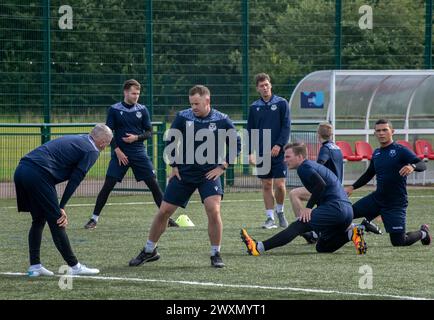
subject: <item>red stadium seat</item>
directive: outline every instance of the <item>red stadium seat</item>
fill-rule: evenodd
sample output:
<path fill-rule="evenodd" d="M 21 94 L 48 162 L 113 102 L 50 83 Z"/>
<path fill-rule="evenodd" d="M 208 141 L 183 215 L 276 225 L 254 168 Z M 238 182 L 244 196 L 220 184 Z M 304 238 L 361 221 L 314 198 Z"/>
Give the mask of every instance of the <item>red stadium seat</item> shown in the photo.
<path fill-rule="evenodd" d="M 401 145 L 405 146 L 406 147 L 413 152 L 415 152 L 410 142 L 409 142 L 405 140 L 397 140 L 396 142 Z M 416 155 L 421 159 L 425 158 L 423 156 L 423 155 Z"/>
<path fill-rule="evenodd" d="M 344 160 L 353 161 L 361 161 L 363 158 L 360 156 L 353 153 L 351 146 L 348 142 L 344 141 L 336 141 L 336 145 L 341 149 L 343 156 Z"/>
<path fill-rule="evenodd" d="M 409 142 L 405 140 L 397 140 L 396 142 L 401 145 L 405 146 L 406 147 L 410 150 L 414 152 L 414 150 L 410 143 L 411 142 Z"/>
<path fill-rule="evenodd" d="M 424 159 L 434 160 L 434 153 L 433 148 L 430 142 L 429 141 L 420 139 L 415 141 L 415 150 L 416 154 L 419 158 Z"/>
<path fill-rule="evenodd" d="M 364 141 L 356 141 L 355 144 L 355 154 L 362 157 L 364 159 L 371 160 L 372 158 L 373 150 L 369 143 L 368 143 Z"/>

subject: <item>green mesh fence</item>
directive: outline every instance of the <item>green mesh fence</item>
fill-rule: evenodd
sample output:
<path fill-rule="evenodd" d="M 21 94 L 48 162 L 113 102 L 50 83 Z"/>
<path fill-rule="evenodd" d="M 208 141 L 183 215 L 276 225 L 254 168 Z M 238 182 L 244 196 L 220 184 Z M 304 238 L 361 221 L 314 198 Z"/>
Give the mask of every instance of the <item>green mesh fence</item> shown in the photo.
<path fill-rule="evenodd" d="M 206 84 L 212 91 L 212 104 L 235 120 L 246 120 L 249 103 L 258 98 L 252 76 L 261 71 L 272 75 L 273 92 L 288 99 L 299 80 L 312 71 L 330 69 L 415 69 L 432 68 L 432 0 L 393 0 L 389 1 L 341 0 L 328 1 L 308 0 L 175 0 L 141 1 L 109 0 L 103 1 L 77 0 L 66 2 L 57 0 L 24 1 L 6 0 L 0 3 L 0 123 L 91 123 L 105 121 L 107 107 L 122 99 L 122 83 L 127 79 L 136 78 L 142 85 L 140 102 L 148 106 L 154 121 L 161 121 L 166 126 L 172 121 L 176 112 L 188 106 L 188 89 L 195 84 Z M 28 151 L 42 141 L 38 128 L 28 128 L 20 134 L 20 148 L 2 145 L 1 154 L 2 181 L 7 182 L 10 176 L 3 174 L 15 166 L 20 152 Z M 227 187 L 258 187 L 257 178 L 247 178 L 250 169 L 239 165 L 226 179 Z M 55 128 L 46 127 L 41 134 L 57 136 Z M 2 127 L 2 139 L 15 131 L 7 127 Z M 155 167 L 162 161 L 153 154 Z M 137 189 L 134 181 L 125 189 Z M 162 172 L 159 180 L 163 183 L 164 177 Z"/>
<path fill-rule="evenodd" d="M 87 134 L 94 125 L 90 123 L 86 124 L 70 124 L 0 124 L 0 161 L 2 165 L 0 169 L 0 198 L 14 197 L 15 193 L 13 181 L 13 174 L 20 159 L 27 153 L 46 141 L 70 134 Z M 170 170 L 169 166 L 164 161 L 163 152 L 164 154 L 165 143 L 163 139 L 164 133 L 167 128 L 167 124 L 159 122 L 153 124 L 154 137 L 146 142 L 147 152 L 154 165 L 158 182 L 164 192 Z M 260 180 L 254 175 L 251 167 L 243 162 L 242 152 L 234 165 L 230 167 L 222 177 L 226 191 L 236 192 L 251 189 L 260 189 Z M 101 154 L 96 163 L 88 173 L 85 179 L 77 190 L 75 195 L 84 196 L 96 196 L 101 189 L 108 165 L 111 158 L 110 148 L 106 148 Z M 309 159 L 316 159 L 319 147 L 315 131 L 303 130 L 299 129 L 292 132 L 292 140 L 304 141 L 309 147 Z M 122 182 L 117 184 L 114 191 L 118 193 L 133 193 L 149 191 L 143 182 L 136 182 L 131 169 L 126 175 Z M 294 173 L 288 180 L 288 185 L 301 185 L 298 179 Z M 245 121 L 234 122 L 240 131 L 247 126 Z M 61 193 L 66 184 L 65 183 L 58 185 L 58 189 Z M 50 126 L 50 135 L 46 135 L 46 126 Z"/>
<path fill-rule="evenodd" d="M 265 71 L 272 76 L 275 93 L 288 98 L 297 82 L 309 72 L 325 69 L 404 69 L 432 68 L 432 0 L 351 1 L 283 0 L 265 1 L 231 0 L 151 1 L 107 0 L 103 2 L 80 0 L 65 3 L 59 0 L 24 1 L 8 0 L 0 3 L 0 122 L 89 122 L 104 121 L 106 108 L 122 98 L 121 86 L 124 80 L 134 77 L 143 84 L 141 101 L 150 108 L 154 121 L 170 121 L 178 110 L 188 106 L 187 92 L 192 85 L 200 83 L 211 87 L 212 103 L 236 120 L 246 119 L 247 107 L 257 96 L 253 80 L 253 74 Z M 366 4 L 371 9 L 371 19 L 367 18 Z"/>

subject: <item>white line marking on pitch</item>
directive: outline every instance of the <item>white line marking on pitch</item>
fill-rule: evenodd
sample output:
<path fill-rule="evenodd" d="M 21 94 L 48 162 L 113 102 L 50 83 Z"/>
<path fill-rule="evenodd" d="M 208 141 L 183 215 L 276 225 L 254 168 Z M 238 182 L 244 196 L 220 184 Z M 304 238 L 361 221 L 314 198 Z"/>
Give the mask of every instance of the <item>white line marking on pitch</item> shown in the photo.
<path fill-rule="evenodd" d="M 123 202 L 115 203 L 107 203 L 106 206 L 112 206 L 133 205 L 155 205 L 155 202 L 151 201 L 149 202 L 129 202 L 121 203 Z M 247 202 L 263 202 L 263 199 L 243 199 L 237 200 L 233 199 L 235 200 L 223 200 L 222 203 L 226 203 Z M 87 203 L 83 204 L 68 204 L 68 207 L 84 207 L 95 206 L 95 203 Z M 422 196 L 408 196 L 408 198 L 434 198 L 434 195 L 424 195 Z M 5 209 L 16 209 L 16 206 L 10 206 L 8 207 L 2 207 Z M 189 201 L 189 203 L 201 203 L 201 201 L 195 200 L 191 200 L 193 201 Z M 360 199 L 363 197 L 352 197 L 349 199 Z"/>
<path fill-rule="evenodd" d="M 408 296 L 391 295 L 387 294 L 368 293 L 348 292 L 343 292 L 335 290 L 312 289 L 289 287 L 279 287 L 256 285 L 228 284 L 208 282 L 186 281 L 155 279 L 129 278 L 123 277 L 114 277 L 92 276 L 70 276 L 74 278 L 110 281 L 142 282 L 147 282 L 188 285 L 199 286 L 222 287 L 240 289 L 261 289 L 265 290 L 288 291 L 311 293 L 328 294 L 334 294 L 356 296 L 387 298 L 407 300 L 433 300 L 428 298 Z M 19 273 L 7 272 L 5 273 L 0 273 L 0 275 L 15 276 L 27 276 L 27 273 Z M 63 275 L 56 275 L 57 277 L 61 277 Z M 49 277 L 45 277 L 43 278 L 49 279 Z"/>

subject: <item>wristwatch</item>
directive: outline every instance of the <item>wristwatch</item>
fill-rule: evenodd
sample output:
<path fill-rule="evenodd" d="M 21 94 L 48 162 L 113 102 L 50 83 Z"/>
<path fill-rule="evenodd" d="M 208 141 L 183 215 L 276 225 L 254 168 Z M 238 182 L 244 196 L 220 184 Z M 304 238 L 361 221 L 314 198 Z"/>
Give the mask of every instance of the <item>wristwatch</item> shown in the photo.
<path fill-rule="evenodd" d="M 225 172 L 226 168 L 224 164 L 220 164 L 219 167 L 223 170 L 224 170 Z"/>
<path fill-rule="evenodd" d="M 414 164 L 409 164 L 414 168 L 412 169 L 416 169 L 416 165 Z"/>

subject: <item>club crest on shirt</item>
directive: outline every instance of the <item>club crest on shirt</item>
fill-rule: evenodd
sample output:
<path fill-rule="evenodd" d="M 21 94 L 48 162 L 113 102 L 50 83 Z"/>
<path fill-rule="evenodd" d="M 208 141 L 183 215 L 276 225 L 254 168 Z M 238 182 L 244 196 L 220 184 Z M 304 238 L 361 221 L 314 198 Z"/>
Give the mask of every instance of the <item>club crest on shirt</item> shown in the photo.
<path fill-rule="evenodd" d="M 278 108 L 277 107 L 274 103 L 271 107 L 271 110 L 274 111 Z"/>
<path fill-rule="evenodd" d="M 259 107 L 257 107 L 256 110 L 259 111 Z"/>
<path fill-rule="evenodd" d="M 142 113 L 138 111 L 136 113 L 136 117 L 140 119 L 142 117 Z"/>
<path fill-rule="evenodd" d="M 393 149 L 389 151 L 389 156 L 391 157 L 395 157 L 396 155 L 396 151 L 397 150 Z"/>
<path fill-rule="evenodd" d="M 215 131 L 217 129 L 216 124 L 217 123 L 210 123 L 208 129 L 212 131 Z"/>

